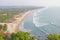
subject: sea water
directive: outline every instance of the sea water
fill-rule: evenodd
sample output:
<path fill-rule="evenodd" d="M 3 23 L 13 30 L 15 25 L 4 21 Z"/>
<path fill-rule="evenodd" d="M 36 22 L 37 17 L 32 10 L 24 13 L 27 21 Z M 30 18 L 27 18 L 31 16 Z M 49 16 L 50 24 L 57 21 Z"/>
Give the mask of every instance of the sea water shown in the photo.
<path fill-rule="evenodd" d="M 32 32 L 30 33 L 34 35 L 41 40 L 45 40 L 48 34 L 53 33 L 55 33 L 60 34 L 60 7 L 50 7 L 52 8 L 48 8 L 42 11 L 38 12 L 38 11 L 28 15 L 26 17 L 22 23 L 23 23 L 23 27 L 25 28 L 24 31 L 26 29 L 27 32 L 27 28 L 29 32 Z"/>

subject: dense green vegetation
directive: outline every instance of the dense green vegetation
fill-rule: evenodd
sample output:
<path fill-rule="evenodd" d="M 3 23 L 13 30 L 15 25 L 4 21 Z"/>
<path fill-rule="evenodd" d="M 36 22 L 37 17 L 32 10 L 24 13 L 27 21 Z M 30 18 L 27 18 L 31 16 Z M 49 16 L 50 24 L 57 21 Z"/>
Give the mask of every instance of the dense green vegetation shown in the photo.
<path fill-rule="evenodd" d="M 5 34 L 4 36 L 4 33 L 0 32 L 0 40 L 36 40 L 36 38 L 31 36 L 29 36 L 31 35 L 27 32 L 20 31 L 16 33 L 12 33 L 11 35 L 7 35 Z"/>
<path fill-rule="evenodd" d="M 5 24 L 4 25 L 0 25 L 0 40 L 36 40 L 37 39 L 29 34 L 28 32 L 19 31 L 17 33 L 13 33 L 11 34 L 9 33 L 9 31 L 7 31 L 7 25 Z M 6 31 L 7 31 L 7 32 Z"/>
<path fill-rule="evenodd" d="M 60 35 L 58 34 L 49 34 L 47 38 L 49 39 L 47 40 L 60 40 Z"/>
<path fill-rule="evenodd" d="M 25 9 L 15 8 L 0 8 L 0 22 L 10 22 L 11 20 L 14 16 L 14 15 L 18 14 L 22 12 L 25 12 Z"/>
<path fill-rule="evenodd" d="M 20 32 L 15 33 L 17 34 L 12 33 L 11 36 L 11 40 L 36 40 L 36 38 L 31 36 L 30 35 L 28 32 L 18 31 Z"/>
<path fill-rule="evenodd" d="M 0 22 L 10 22 L 11 20 L 14 16 L 15 15 L 19 13 L 29 11 L 27 10 L 32 10 L 42 8 L 44 7 L 40 7 L 30 6 L 0 6 Z"/>
<path fill-rule="evenodd" d="M 11 21 L 11 20 L 14 16 L 15 15 L 14 12 L 0 12 L 0 22 L 7 22 Z"/>

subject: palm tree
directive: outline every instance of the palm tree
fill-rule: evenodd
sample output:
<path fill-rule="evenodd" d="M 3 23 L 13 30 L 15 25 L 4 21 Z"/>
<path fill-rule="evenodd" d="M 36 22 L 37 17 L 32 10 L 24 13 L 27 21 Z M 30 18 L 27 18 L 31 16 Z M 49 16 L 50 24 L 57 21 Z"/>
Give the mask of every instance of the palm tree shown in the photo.
<path fill-rule="evenodd" d="M 2 25 L 0 25 L 0 31 L 2 29 Z"/>
<path fill-rule="evenodd" d="M 30 34 L 27 32 L 25 32 L 24 35 L 24 40 L 29 40 L 30 38 Z"/>
<path fill-rule="evenodd" d="M 7 30 L 7 26 L 8 25 L 4 24 L 3 29 L 5 32 Z"/>
<path fill-rule="evenodd" d="M 9 36 L 11 36 L 11 40 L 14 40 L 16 36 L 16 35 L 17 34 L 13 33 Z"/>
<path fill-rule="evenodd" d="M 0 40 L 4 40 L 4 36 L 2 32 L 0 32 Z"/>

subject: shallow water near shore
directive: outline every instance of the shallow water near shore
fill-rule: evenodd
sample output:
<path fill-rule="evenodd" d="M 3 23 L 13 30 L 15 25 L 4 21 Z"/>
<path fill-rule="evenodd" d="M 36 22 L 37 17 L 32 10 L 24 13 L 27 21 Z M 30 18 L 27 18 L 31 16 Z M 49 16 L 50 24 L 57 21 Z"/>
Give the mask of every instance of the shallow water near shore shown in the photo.
<path fill-rule="evenodd" d="M 46 35 L 50 34 L 50 33 L 57 33 L 57 34 L 60 34 L 60 11 L 59 10 L 60 10 L 60 8 L 59 7 L 56 7 L 56 8 L 49 8 L 45 10 L 40 12 L 36 12 L 36 13 L 35 12 L 26 16 L 26 17 L 22 23 L 23 23 L 23 25 L 21 25 L 24 28 L 23 31 L 27 31 L 27 30 L 32 33 L 31 34 L 35 35 L 37 38 L 40 38 L 40 40 L 45 40 L 46 39 Z M 36 15 L 35 15 L 36 14 Z M 43 39 L 44 38 L 44 39 Z"/>

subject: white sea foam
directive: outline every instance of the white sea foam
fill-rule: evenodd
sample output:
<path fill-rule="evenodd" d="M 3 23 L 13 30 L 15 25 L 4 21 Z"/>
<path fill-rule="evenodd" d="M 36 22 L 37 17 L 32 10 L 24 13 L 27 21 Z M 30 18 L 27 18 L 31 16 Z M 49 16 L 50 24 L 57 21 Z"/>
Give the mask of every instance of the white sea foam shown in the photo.
<path fill-rule="evenodd" d="M 45 9 L 41 9 L 35 12 L 34 11 L 33 19 L 33 23 L 34 23 L 36 27 L 40 27 L 48 24 L 49 23 L 43 23 L 39 22 L 39 21 L 36 16 L 39 15 L 36 13 L 39 13 L 44 10 L 48 8 L 43 8 Z"/>

